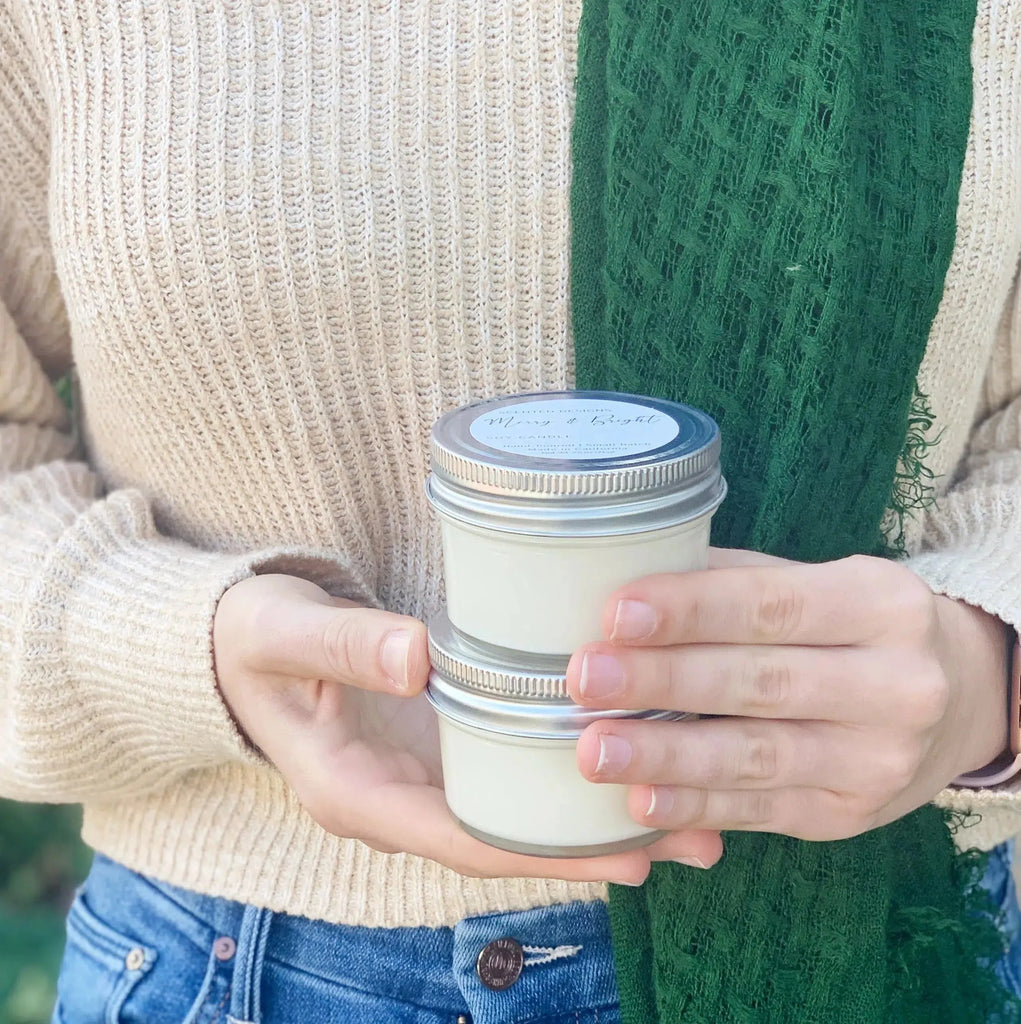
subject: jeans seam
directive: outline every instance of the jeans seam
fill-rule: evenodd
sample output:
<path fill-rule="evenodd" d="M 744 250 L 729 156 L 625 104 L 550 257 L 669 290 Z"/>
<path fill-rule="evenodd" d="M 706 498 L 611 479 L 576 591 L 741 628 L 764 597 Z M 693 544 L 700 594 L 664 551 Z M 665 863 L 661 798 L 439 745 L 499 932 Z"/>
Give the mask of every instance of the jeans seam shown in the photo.
<path fill-rule="evenodd" d="M 215 1014 L 209 1024 L 219 1024 L 221 1014 L 226 1006 L 231 995 L 232 986 L 228 985 L 224 994 L 215 1010 Z"/>

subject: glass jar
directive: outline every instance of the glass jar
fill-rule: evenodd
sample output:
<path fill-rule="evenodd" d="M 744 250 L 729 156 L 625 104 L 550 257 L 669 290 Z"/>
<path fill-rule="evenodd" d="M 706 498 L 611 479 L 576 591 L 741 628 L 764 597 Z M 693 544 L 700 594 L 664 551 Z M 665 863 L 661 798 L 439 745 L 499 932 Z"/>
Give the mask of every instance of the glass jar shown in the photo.
<path fill-rule="evenodd" d="M 627 785 L 591 783 L 578 771 L 575 754 L 577 740 L 589 723 L 605 718 L 677 720 L 693 717 L 679 712 L 600 710 L 581 708 L 568 699 L 563 658 L 506 658 L 507 653 L 475 643 L 457 632 L 445 614 L 440 614 L 429 625 L 430 657 L 433 667 L 426 694 L 438 714 L 445 794 L 449 808 L 465 830 L 485 843 L 514 852 L 553 857 L 595 856 L 644 846 L 662 834 L 636 822 L 627 810 Z"/>
<path fill-rule="evenodd" d="M 568 655 L 581 644 L 600 639 L 602 607 L 613 590 L 644 575 L 704 568 L 707 561 L 710 519 L 727 492 L 719 465 L 719 427 L 706 413 L 681 404 L 648 397 L 593 391 L 528 393 L 483 401 L 454 410 L 436 422 L 431 441 L 432 468 L 426 492 L 441 521 L 448 614 L 457 631 L 489 644 L 532 653 Z"/>

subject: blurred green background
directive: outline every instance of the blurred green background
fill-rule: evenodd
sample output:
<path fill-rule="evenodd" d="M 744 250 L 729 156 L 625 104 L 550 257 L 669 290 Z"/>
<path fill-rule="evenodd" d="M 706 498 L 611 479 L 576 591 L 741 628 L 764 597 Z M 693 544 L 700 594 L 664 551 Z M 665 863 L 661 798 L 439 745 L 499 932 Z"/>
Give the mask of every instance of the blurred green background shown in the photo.
<path fill-rule="evenodd" d="M 78 807 L 22 804 L 0 800 L 0 1024 L 49 1024 L 55 995 L 55 981 L 64 945 L 64 918 L 76 886 L 86 877 L 92 854 L 79 840 L 81 815 Z M 57 380 L 55 389 L 74 415 L 71 374 Z"/>
<path fill-rule="evenodd" d="M 85 878 L 92 856 L 79 839 L 81 815 L 78 807 L 20 804 L 0 799 L 0 1024 L 49 1024 L 55 995 L 55 982 L 64 946 L 64 918 L 76 886 Z M 69 375 L 56 382 L 56 390 L 67 406 L 72 407 L 72 383 Z"/>
<path fill-rule="evenodd" d="M 86 874 L 92 854 L 79 842 L 80 812 L 78 808 L 19 804 L 0 800 L 0 1024 L 48 1024 L 55 994 L 54 983 L 64 944 L 64 917 L 75 888 Z"/>

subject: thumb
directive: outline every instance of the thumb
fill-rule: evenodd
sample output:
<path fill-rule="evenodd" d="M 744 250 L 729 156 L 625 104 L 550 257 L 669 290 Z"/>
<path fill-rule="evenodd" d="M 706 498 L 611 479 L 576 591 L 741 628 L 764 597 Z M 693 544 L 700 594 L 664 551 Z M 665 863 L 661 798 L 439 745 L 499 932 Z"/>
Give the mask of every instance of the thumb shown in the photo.
<path fill-rule="evenodd" d="M 426 626 L 413 618 L 336 599 L 315 588 L 316 594 L 310 591 L 278 595 L 264 621 L 267 627 L 256 640 L 259 650 L 258 662 L 263 670 L 300 678 L 324 679 L 369 690 L 410 695 L 420 692 L 427 681 L 429 669 Z"/>

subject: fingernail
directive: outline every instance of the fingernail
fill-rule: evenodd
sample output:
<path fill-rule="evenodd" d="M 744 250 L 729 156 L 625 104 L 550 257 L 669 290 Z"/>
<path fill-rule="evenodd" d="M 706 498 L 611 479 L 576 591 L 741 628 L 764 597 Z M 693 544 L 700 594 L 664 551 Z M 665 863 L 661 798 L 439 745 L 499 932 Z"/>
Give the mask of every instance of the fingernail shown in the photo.
<path fill-rule="evenodd" d="M 380 653 L 380 659 L 383 669 L 389 680 L 396 689 L 403 691 L 409 688 L 408 670 L 408 664 L 411 642 L 411 635 L 409 631 L 399 630 L 387 634 L 382 643 Z"/>
<path fill-rule="evenodd" d="M 682 865 L 705 870 L 708 869 L 708 865 L 700 859 L 696 857 L 679 857 L 674 859 L 675 862 Z"/>
<path fill-rule="evenodd" d="M 610 640 L 639 640 L 651 636 L 657 626 L 657 616 L 655 610 L 649 605 L 643 602 L 631 600 L 621 600 L 618 604 Z"/>
<path fill-rule="evenodd" d="M 624 739 L 616 736 L 603 734 L 599 738 L 599 755 L 595 771 L 597 775 L 602 774 L 613 775 L 618 774 L 628 767 L 632 757 L 632 751 L 631 744 Z"/>
<path fill-rule="evenodd" d="M 611 885 L 613 884 L 631 887 L 639 887 L 645 883 L 626 880 L 618 880 L 616 881 L 612 881 Z"/>
<path fill-rule="evenodd" d="M 582 659 L 579 686 L 581 696 L 588 699 L 604 699 L 619 694 L 623 690 L 624 674 L 619 662 L 614 656 L 592 653 L 585 653 Z"/>
<path fill-rule="evenodd" d="M 646 813 L 646 818 L 662 817 L 668 815 L 674 804 L 674 798 L 670 789 L 665 787 L 652 786 L 649 804 Z"/>

